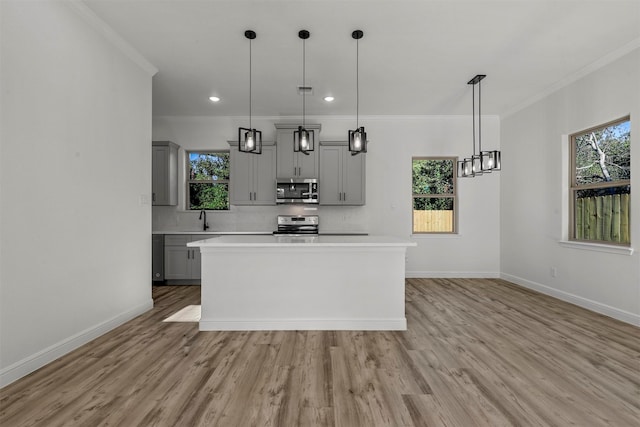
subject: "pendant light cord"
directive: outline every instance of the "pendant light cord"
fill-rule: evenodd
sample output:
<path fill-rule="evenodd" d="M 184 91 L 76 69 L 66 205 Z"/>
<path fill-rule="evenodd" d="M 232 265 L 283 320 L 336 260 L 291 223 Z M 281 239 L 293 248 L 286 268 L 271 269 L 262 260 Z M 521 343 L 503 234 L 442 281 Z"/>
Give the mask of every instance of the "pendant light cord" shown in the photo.
<path fill-rule="evenodd" d="M 473 156 L 477 155 L 476 154 L 475 149 L 476 136 L 476 132 L 475 125 L 476 127 L 475 110 L 475 86 L 472 86 L 472 114 L 473 134 Z"/>
<path fill-rule="evenodd" d="M 306 102 L 306 49 L 306 41 L 307 40 L 303 39 L 303 129 L 305 126 L 305 116 L 306 110 L 305 112 Z"/>
<path fill-rule="evenodd" d="M 481 141 L 481 81 L 482 80 L 478 81 L 478 92 L 479 96 L 478 109 L 479 113 L 478 114 L 478 139 L 479 155 L 482 156 Z"/>
<path fill-rule="evenodd" d="M 359 128 L 359 39 L 356 39 L 356 53 L 357 51 L 356 60 L 356 101 L 357 99 L 356 106 L 356 128 Z"/>
<path fill-rule="evenodd" d="M 249 107 L 249 128 L 252 129 L 252 74 L 252 42 L 250 38 L 249 43 L 250 43 L 249 54 Z"/>

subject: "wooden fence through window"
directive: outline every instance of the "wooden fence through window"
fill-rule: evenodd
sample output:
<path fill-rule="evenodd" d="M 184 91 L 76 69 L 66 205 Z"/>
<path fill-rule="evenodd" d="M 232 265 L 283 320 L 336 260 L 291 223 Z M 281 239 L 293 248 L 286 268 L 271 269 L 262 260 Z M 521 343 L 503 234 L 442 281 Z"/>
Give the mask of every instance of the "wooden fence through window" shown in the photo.
<path fill-rule="evenodd" d="M 586 240 L 603 241 L 619 243 L 630 243 L 629 211 L 630 205 L 630 194 L 616 194 L 592 197 L 579 198 L 575 200 L 575 238 L 579 240 Z"/>
<path fill-rule="evenodd" d="M 415 233 L 440 232 L 453 232 L 453 210 L 413 210 L 413 230 Z"/>

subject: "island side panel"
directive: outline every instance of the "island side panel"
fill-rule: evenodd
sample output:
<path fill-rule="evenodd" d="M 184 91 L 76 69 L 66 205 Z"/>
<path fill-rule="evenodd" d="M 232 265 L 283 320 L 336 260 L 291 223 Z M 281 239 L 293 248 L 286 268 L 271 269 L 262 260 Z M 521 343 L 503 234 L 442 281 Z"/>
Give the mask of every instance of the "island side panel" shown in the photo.
<path fill-rule="evenodd" d="M 199 330 L 406 330 L 405 305 L 405 247 L 366 247 L 344 248 L 338 247 L 301 247 L 269 248 L 244 247 L 236 248 L 202 248 L 202 313 Z"/>

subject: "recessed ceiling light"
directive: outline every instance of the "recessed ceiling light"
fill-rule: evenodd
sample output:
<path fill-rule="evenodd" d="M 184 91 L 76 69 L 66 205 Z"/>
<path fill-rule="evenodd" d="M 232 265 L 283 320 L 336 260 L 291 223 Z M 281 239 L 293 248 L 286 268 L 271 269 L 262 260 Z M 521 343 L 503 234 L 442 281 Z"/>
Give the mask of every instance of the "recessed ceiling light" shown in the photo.
<path fill-rule="evenodd" d="M 209 97 L 210 101 L 215 102 L 219 102 L 220 100 L 220 98 L 216 96 L 213 96 Z"/>
<path fill-rule="evenodd" d="M 324 99 L 326 102 L 330 102 L 334 101 L 335 98 L 332 96 L 325 96 Z"/>

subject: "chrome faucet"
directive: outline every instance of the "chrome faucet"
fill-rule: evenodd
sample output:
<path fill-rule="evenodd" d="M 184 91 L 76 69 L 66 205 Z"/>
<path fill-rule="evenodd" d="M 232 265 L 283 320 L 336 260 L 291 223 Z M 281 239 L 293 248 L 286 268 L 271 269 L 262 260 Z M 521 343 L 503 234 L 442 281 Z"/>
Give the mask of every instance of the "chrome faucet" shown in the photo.
<path fill-rule="evenodd" d="M 200 214 L 199 219 L 202 220 L 204 216 L 203 225 L 203 231 L 205 231 L 209 228 L 206 217 L 206 212 L 204 209 L 200 211 Z"/>

